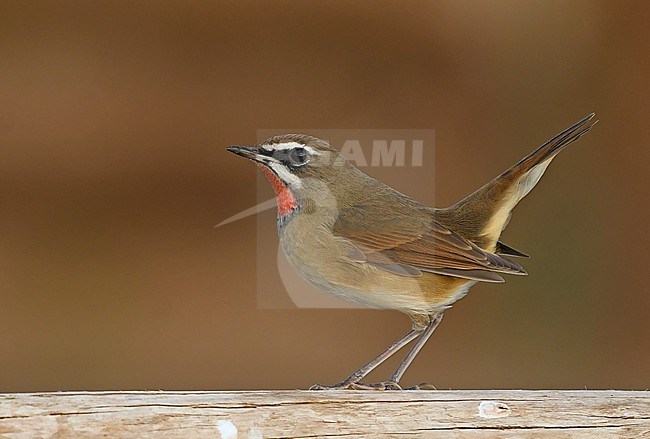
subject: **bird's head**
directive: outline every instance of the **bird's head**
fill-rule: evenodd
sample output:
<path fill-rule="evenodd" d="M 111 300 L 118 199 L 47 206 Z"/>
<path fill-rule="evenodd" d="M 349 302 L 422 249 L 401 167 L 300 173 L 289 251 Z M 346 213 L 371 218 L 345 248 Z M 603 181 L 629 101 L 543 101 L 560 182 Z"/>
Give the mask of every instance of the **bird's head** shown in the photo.
<path fill-rule="evenodd" d="M 262 170 L 273 187 L 278 205 L 278 216 L 283 217 L 300 206 L 302 201 L 311 201 L 316 200 L 321 203 L 325 202 L 329 199 L 336 203 L 336 197 L 332 197 L 337 187 L 345 186 L 345 180 L 359 171 L 351 164 L 335 149 L 327 142 L 316 137 L 300 134 L 283 134 L 268 139 L 256 146 L 251 147 L 243 146 L 233 146 L 226 148 L 231 152 L 254 161 Z"/>

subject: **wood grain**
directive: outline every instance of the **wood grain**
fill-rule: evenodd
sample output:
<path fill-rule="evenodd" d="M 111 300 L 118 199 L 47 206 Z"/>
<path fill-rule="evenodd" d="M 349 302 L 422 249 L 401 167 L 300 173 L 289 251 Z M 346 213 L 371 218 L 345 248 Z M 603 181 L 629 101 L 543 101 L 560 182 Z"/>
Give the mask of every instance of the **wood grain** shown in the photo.
<path fill-rule="evenodd" d="M 79 392 L 0 394 L 0 438 L 222 438 L 315 438 L 319 437 L 370 438 L 453 438 L 457 437 L 480 438 L 635 438 L 650 437 L 650 392 L 608 391 L 398 391 L 377 392 L 368 391 L 295 391 L 179 392 Z"/>

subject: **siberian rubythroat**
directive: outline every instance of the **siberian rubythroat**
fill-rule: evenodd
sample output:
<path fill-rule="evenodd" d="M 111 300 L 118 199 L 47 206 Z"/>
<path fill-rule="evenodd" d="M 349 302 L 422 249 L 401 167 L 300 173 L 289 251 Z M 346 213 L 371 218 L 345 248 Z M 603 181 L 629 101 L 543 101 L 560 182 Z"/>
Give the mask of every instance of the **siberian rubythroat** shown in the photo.
<path fill-rule="evenodd" d="M 340 298 L 375 308 L 401 311 L 411 317 L 412 329 L 383 352 L 340 383 L 330 387 L 318 386 L 313 388 L 373 389 L 398 389 L 401 377 L 442 319 L 444 311 L 465 295 L 470 287 L 478 282 L 504 282 L 503 274 L 527 274 L 519 264 L 507 258 L 528 256 L 499 240 L 515 206 L 535 186 L 554 157 L 568 145 L 587 132 L 596 122 L 592 114 L 560 133 L 484 186 L 451 207 L 438 209 L 425 206 L 359 170 L 326 142 L 308 135 L 290 134 L 275 136 L 254 147 L 232 146 L 227 150 L 256 162 L 273 186 L 278 206 L 278 228 L 280 245 L 290 265 L 303 277 L 320 288 Z M 366 384 L 360 382 L 367 374 L 397 351 L 413 341 L 412 346 L 393 374 L 384 383 Z"/>

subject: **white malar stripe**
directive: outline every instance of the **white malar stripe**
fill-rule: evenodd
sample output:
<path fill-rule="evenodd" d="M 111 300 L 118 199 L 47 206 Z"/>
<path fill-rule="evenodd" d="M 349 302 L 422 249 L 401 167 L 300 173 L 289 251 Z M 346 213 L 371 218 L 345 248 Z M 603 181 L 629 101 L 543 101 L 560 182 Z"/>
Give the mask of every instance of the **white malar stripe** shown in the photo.
<path fill-rule="evenodd" d="M 306 145 L 296 142 L 288 142 L 284 143 L 275 144 L 267 145 L 262 145 L 261 148 L 268 152 L 279 150 L 287 150 L 297 148 L 303 148 L 313 155 L 320 155 L 321 153 L 310 147 Z"/>
<path fill-rule="evenodd" d="M 287 167 L 282 164 L 278 162 L 271 162 L 267 165 L 277 174 L 279 178 L 293 188 L 301 188 L 301 182 L 300 178 L 290 172 Z"/>

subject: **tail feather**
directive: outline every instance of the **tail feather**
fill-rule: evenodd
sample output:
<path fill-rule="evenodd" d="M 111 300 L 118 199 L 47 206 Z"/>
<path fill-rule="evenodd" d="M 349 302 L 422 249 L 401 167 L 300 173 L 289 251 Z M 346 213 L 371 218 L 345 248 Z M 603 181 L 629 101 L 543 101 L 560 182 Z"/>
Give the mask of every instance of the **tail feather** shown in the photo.
<path fill-rule="evenodd" d="M 595 117 L 595 112 L 587 116 L 572 126 L 566 129 L 539 147 L 530 154 L 521 160 L 494 180 L 507 176 L 509 174 L 525 172 L 538 164 L 553 158 L 566 147 L 588 132 L 598 121 L 587 124 Z"/>
<path fill-rule="evenodd" d="M 507 256 L 525 258 L 529 258 L 530 256 L 512 247 L 507 245 L 500 241 L 497 241 L 495 253 L 500 255 Z"/>
<path fill-rule="evenodd" d="M 502 231 L 508 224 L 512 210 L 522 198 L 526 196 L 538 182 L 553 158 L 567 146 L 589 131 L 597 121 L 592 121 L 596 114 L 592 113 L 572 126 L 566 129 L 548 141 L 510 168 L 475 192 L 449 208 L 439 211 L 440 219 L 444 224 L 448 222 L 454 225 L 455 230 L 485 250 L 493 252 L 497 250 L 497 243 Z"/>

